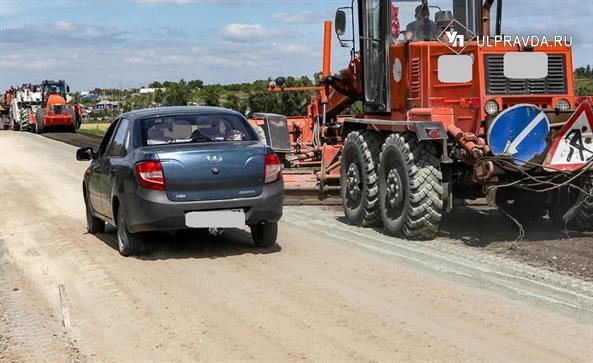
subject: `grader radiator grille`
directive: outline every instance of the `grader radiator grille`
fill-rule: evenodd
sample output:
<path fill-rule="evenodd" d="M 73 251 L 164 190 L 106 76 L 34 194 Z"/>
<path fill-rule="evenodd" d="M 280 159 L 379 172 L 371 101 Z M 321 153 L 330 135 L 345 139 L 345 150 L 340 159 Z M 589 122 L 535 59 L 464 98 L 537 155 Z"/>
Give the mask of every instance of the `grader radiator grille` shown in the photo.
<path fill-rule="evenodd" d="M 504 76 L 504 55 L 488 55 L 485 57 L 486 71 L 486 87 L 487 93 L 491 95 L 510 94 L 566 94 L 566 72 L 565 59 L 563 55 L 548 55 L 548 76 L 542 79 L 509 79 Z"/>

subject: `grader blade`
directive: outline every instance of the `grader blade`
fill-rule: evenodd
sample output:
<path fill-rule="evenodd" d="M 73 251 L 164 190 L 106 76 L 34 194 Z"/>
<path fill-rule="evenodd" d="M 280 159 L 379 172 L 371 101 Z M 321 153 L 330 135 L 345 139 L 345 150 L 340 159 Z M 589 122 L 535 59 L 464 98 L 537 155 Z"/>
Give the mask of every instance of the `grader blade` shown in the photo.
<path fill-rule="evenodd" d="M 339 187 L 333 187 L 325 188 L 324 192 L 320 192 L 319 187 L 293 187 L 285 186 L 284 205 L 289 206 L 318 205 L 340 205 L 341 203 L 340 191 Z"/>

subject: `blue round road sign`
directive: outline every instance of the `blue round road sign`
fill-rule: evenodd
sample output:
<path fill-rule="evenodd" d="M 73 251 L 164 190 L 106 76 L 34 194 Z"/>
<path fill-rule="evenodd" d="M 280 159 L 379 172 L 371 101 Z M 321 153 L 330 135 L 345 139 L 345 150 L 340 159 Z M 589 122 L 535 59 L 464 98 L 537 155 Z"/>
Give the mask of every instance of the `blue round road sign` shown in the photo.
<path fill-rule="evenodd" d="M 546 138 L 550 130 L 549 121 L 544 112 L 537 106 L 526 104 L 521 104 L 506 109 L 495 118 L 488 131 L 488 143 L 494 155 L 502 155 L 514 157 L 514 164 L 521 166 L 546 150 Z"/>

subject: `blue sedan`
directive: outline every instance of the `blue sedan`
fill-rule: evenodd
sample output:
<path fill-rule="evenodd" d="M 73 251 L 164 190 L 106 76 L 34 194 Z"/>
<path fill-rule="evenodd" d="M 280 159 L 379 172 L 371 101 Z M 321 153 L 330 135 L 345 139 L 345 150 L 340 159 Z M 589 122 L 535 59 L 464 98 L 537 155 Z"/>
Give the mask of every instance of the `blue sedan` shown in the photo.
<path fill-rule="evenodd" d="M 276 243 L 278 222 L 282 215 L 284 187 L 279 159 L 269 147 L 260 142 L 252 127 L 241 114 L 227 109 L 208 107 L 169 107 L 139 110 L 123 114 L 111 124 L 97 151 L 89 147 L 77 150 L 77 160 L 92 160 L 83 179 L 83 194 L 86 207 L 87 230 L 92 234 L 104 232 L 106 222 L 116 226 L 119 251 L 122 256 L 140 255 L 143 233 L 153 231 L 171 231 L 189 228 L 239 228 L 249 225 L 255 246 L 268 247 Z"/>

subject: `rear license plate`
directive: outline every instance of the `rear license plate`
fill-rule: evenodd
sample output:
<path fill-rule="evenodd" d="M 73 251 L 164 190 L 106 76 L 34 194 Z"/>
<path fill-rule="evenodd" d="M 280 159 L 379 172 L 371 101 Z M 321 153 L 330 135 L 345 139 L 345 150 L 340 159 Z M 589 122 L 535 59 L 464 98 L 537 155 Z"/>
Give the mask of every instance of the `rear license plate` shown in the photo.
<path fill-rule="evenodd" d="M 245 212 L 241 209 L 235 209 L 233 210 L 207 211 L 190 212 L 186 213 L 185 218 L 186 226 L 193 228 L 239 228 L 245 226 Z"/>

